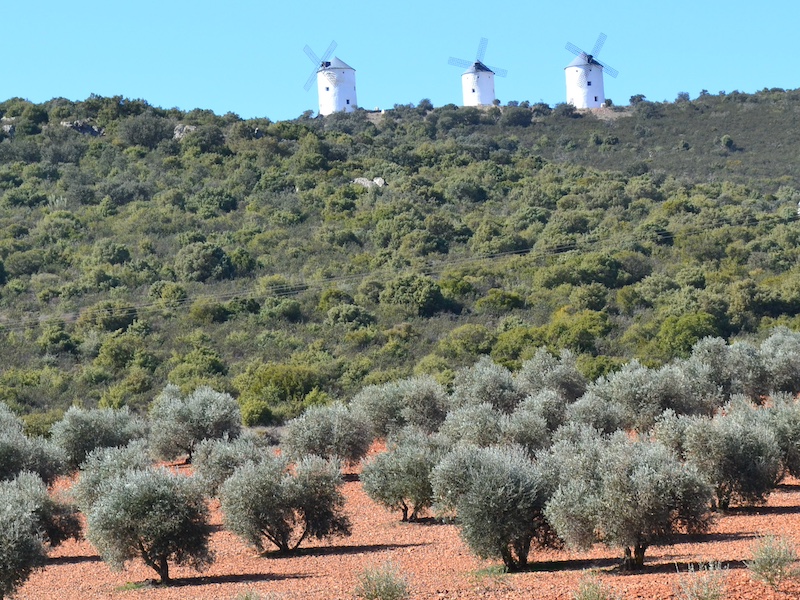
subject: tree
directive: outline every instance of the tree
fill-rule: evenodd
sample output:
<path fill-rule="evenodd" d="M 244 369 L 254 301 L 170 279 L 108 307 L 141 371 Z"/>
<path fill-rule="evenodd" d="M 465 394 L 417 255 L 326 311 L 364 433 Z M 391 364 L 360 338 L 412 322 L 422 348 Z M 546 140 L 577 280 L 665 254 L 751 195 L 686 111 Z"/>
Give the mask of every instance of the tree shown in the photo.
<path fill-rule="evenodd" d="M 429 277 L 412 273 L 412 274 L 401 275 L 389 281 L 384 289 L 380 294 L 380 300 L 381 304 L 397 305 L 406 307 L 414 313 L 420 316 L 430 316 L 445 307 L 445 302 L 440 289 L 436 282 Z"/>
<path fill-rule="evenodd" d="M 418 430 L 406 429 L 395 439 L 391 441 L 386 451 L 378 454 L 364 464 L 360 478 L 364 490 L 371 499 L 391 510 L 399 510 L 402 514 L 402 521 L 416 521 L 420 512 L 430 507 L 433 502 L 433 492 L 430 479 L 430 475 L 440 456 L 439 449 L 429 436 Z"/>
<path fill-rule="evenodd" d="M 48 484 L 53 482 L 65 469 L 65 459 L 64 452 L 54 444 L 47 440 L 37 437 L 27 437 L 22 432 L 21 423 L 9 412 L 0 411 L 0 481 L 12 479 L 22 472 L 27 471 L 36 473 Z"/>
<path fill-rule="evenodd" d="M 207 242 L 193 242 L 180 249 L 175 257 L 174 263 L 176 272 L 183 281 L 195 281 L 204 282 L 210 280 L 226 279 L 233 275 L 234 271 L 230 258 L 221 247 Z"/>
<path fill-rule="evenodd" d="M 682 463 L 670 450 L 660 443 L 641 440 L 630 441 L 625 434 L 619 433 L 605 441 L 600 438 L 585 438 L 572 443 L 561 443 L 550 451 L 549 464 L 558 470 L 556 488 L 544 512 L 560 537 L 571 547 L 587 547 L 596 540 L 624 550 L 624 567 L 639 568 L 643 566 L 646 549 L 654 543 L 664 541 L 677 532 L 697 532 L 705 530 L 710 524 L 709 502 L 711 495 L 710 487 L 694 466 Z"/>
<path fill-rule="evenodd" d="M 182 396 L 178 387 L 169 384 L 154 401 L 150 410 L 151 429 L 150 444 L 155 453 L 168 461 L 182 455 L 187 455 L 187 462 L 191 462 L 192 455 L 197 444 L 205 439 L 237 438 L 241 430 L 241 416 L 238 404 L 229 394 L 217 392 L 208 387 L 200 387 L 186 397 Z"/>
<path fill-rule="evenodd" d="M 489 358 L 484 356 L 470 367 L 460 370 L 454 383 L 451 398 L 451 405 L 456 408 L 487 403 L 502 412 L 508 413 L 512 412 L 524 395 L 515 385 L 511 372 L 504 367 L 495 363 Z"/>
<path fill-rule="evenodd" d="M 47 557 L 43 541 L 36 528 L 36 523 L 30 507 L 24 504 L 20 504 L 14 499 L 0 496 L 0 552 L 0 600 L 12 596 L 17 589 L 27 580 L 35 569 L 43 567 Z"/>
<path fill-rule="evenodd" d="M 338 403 L 331 405 L 310 407 L 300 416 L 288 422 L 283 435 L 282 447 L 289 458 L 297 459 L 305 455 L 312 454 L 326 459 L 335 458 L 353 465 L 366 455 L 372 441 L 372 437 L 369 423 L 358 412 L 352 411 L 345 405 Z"/>
<path fill-rule="evenodd" d="M 226 479 L 240 466 L 248 462 L 258 462 L 271 451 L 268 447 L 269 440 L 245 432 L 234 440 L 222 439 L 209 439 L 203 440 L 197 445 L 193 457 L 193 464 L 194 470 L 198 477 L 204 481 L 208 495 L 212 496 L 217 495 L 219 489 Z"/>
<path fill-rule="evenodd" d="M 441 499 L 445 506 L 455 507 L 462 536 L 472 551 L 482 558 L 501 558 L 509 570 L 518 570 L 526 566 L 531 545 L 535 542 L 546 546 L 555 542 L 543 513 L 546 500 L 546 492 L 541 473 L 521 448 L 510 447 L 476 448 L 467 446 L 457 448 L 447 455 L 434 470 L 432 476 L 434 496 Z M 455 476 L 461 481 L 452 481 Z"/>
<path fill-rule="evenodd" d="M 221 487 L 220 500 L 227 528 L 260 551 L 264 551 L 265 542 L 272 542 L 282 554 L 292 552 L 307 538 L 324 539 L 334 535 L 350 535 L 350 522 L 343 512 L 344 498 L 340 491 L 341 477 L 338 463 L 311 456 L 299 461 L 290 473 L 287 460 L 277 457 L 270 457 L 258 463 L 249 462 L 237 468 Z"/>
<path fill-rule="evenodd" d="M 546 348 L 539 348 L 531 359 L 524 362 L 515 378 L 515 384 L 523 392 L 530 395 L 546 389 L 556 391 L 569 401 L 573 401 L 580 397 L 585 392 L 587 385 L 586 379 L 577 368 L 575 355 L 571 351 L 563 349 L 558 358 L 549 353 Z"/>
<path fill-rule="evenodd" d="M 71 494 L 82 512 L 87 514 L 98 499 L 104 496 L 110 482 L 132 471 L 144 471 L 152 465 L 152 461 L 148 453 L 144 440 L 137 440 L 124 447 L 118 447 L 98 448 L 89 453 L 80 468 L 80 478 L 72 485 Z"/>
<path fill-rule="evenodd" d="M 451 445 L 465 443 L 482 447 L 494 445 L 499 442 L 502 436 L 502 420 L 503 414 L 497 411 L 489 402 L 475 405 L 466 405 L 450 412 L 441 427 L 439 434 Z"/>
<path fill-rule="evenodd" d="M 209 547 L 210 530 L 209 515 L 201 488 L 196 480 L 180 475 L 174 475 L 165 470 L 148 469 L 129 471 L 110 480 L 102 496 L 96 500 L 87 514 L 87 537 L 111 568 L 122 570 L 128 561 L 138 558 L 158 574 L 162 583 L 170 583 L 169 562 L 202 570 L 214 560 Z"/>
<path fill-rule="evenodd" d="M 82 532 L 82 527 L 75 507 L 51 496 L 45 484 L 38 475 L 28 472 L 22 472 L 13 481 L 0 481 L 0 498 L 12 504 L 27 507 L 33 519 L 34 528 L 42 537 L 42 541 L 53 548 L 70 538 L 78 541 Z"/>
<path fill-rule="evenodd" d="M 86 458 L 91 451 L 97 448 L 124 446 L 133 440 L 147 436 L 147 425 L 142 419 L 130 413 L 127 407 L 120 409 L 83 409 L 73 406 L 64 415 L 61 421 L 54 424 L 51 430 L 51 440 L 65 451 L 68 466 L 75 470 Z"/>

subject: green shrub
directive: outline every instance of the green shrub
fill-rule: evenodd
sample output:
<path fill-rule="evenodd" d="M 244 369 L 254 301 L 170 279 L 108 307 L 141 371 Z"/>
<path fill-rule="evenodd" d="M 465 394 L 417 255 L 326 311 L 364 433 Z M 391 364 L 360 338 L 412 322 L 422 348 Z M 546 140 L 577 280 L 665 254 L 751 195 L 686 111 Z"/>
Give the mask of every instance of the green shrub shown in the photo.
<path fill-rule="evenodd" d="M 144 440 L 137 440 L 123 447 L 98 448 L 91 452 L 81 466 L 80 476 L 77 482 L 72 485 L 71 493 L 81 511 L 86 515 L 98 499 L 102 497 L 110 482 L 132 471 L 142 471 L 153 465 Z"/>
<path fill-rule="evenodd" d="M 423 432 L 411 430 L 403 430 L 396 440 L 391 440 L 386 451 L 375 456 L 364 464 L 360 478 L 365 493 L 373 500 L 391 510 L 401 510 L 402 521 L 416 521 L 420 512 L 430 507 L 433 502 L 433 492 L 430 479 L 431 473 L 440 457 L 440 452 L 435 443 Z"/>
<path fill-rule="evenodd" d="M 358 574 L 358 584 L 355 590 L 356 597 L 366 600 L 405 600 L 411 597 L 407 580 L 392 563 L 386 563 L 378 567 L 365 569 Z"/>
<path fill-rule="evenodd" d="M 259 463 L 246 463 L 235 470 L 220 488 L 220 499 L 226 527 L 262 553 L 266 542 L 274 544 L 279 552 L 286 553 L 296 550 L 305 538 L 324 539 L 334 535 L 350 535 L 350 523 L 344 512 L 344 498 L 340 491 L 341 477 L 338 463 L 312 456 L 301 459 L 290 473 L 287 460 L 276 457 L 267 458 Z"/>
<path fill-rule="evenodd" d="M 540 471 L 521 449 L 500 447 L 477 449 L 463 445 L 450 452 L 432 472 L 433 495 L 441 499 L 443 507 L 455 507 L 462 536 L 472 551 L 482 558 L 501 558 L 506 567 L 512 571 L 525 567 L 532 544 L 536 542 L 545 545 L 554 541 L 543 513 L 546 500 L 546 491 Z"/>
<path fill-rule="evenodd" d="M 773 590 L 777 591 L 786 579 L 799 577 L 800 573 L 795 565 L 798 558 L 795 545 L 786 538 L 767 535 L 759 539 L 755 544 L 752 550 L 752 559 L 746 562 L 747 566 L 754 578 L 769 585 Z"/>
<path fill-rule="evenodd" d="M 727 573 L 727 568 L 723 568 L 718 561 L 702 564 L 697 568 L 690 563 L 687 575 L 679 580 L 675 595 L 681 600 L 723 600 L 727 597 L 726 592 L 725 578 Z"/>
<path fill-rule="evenodd" d="M 220 439 L 204 439 L 196 447 L 193 458 L 194 471 L 199 478 L 203 480 L 206 486 L 206 493 L 210 496 L 216 495 L 224 481 L 240 466 L 248 462 L 258 462 L 271 451 L 265 438 L 259 438 L 245 432 L 234 440 Z"/>
<path fill-rule="evenodd" d="M 600 579 L 595 574 L 589 573 L 581 578 L 578 588 L 572 595 L 572 600 L 621 600 L 621 596 L 615 593 L 600 581 Z"/>
<path fill-rule="evenodd" d="M 241 432 L 241 414 L 238 404 L 229 394 L 217 392 L 208 387 L 200 387 L 187 396 L 182 396 L 179 389 L 173 385 L 168 385 L 154 401 L 150 410 L 151 431 L 149 440 L 152 450 L 163 459 L 170 460 L 182 455 L 187 455 L 187 462 L 191 462 L 193 452 L 197 444 L 204 439 L 235 439 Z"/>
<path fill-rule="evenodd" d="M 92 450 L 103 447 L 125 446 L 134 439 L 147 437 L 147 425 L 143 420 L 130 413 L 127 407 L 120 409 L 94 409 L 86 410 L 73 406 L 65 414 L 61 421 L 54 424 L 51 430 L 51 440 L 65 452 L 68 466 L 72 469 L 78 468 Z"/>
<path fill-rule="evenodd" d="M 157 573 L 164 584 L 170 581 L 169 562 L 202 570 L 214 560 L 209 545 L 211 530 L 205 498 L 197 481 L 182 475 L 174 475 L 164 470 L 147 469 L 128 471 L 109 480 L 101 496 L 97 498 L 87 514 L 87 537 L 107 563 L 114 569 L 121 570 L 128 561 L 138 558 Z"/>
<path fill-rule="evenodd" d="M 353 465 L 363 458 L 369 449 L 372 439 L 369 423 L 356 411 L 351 411 L 347 406 L 338 403 L 331 405 L 310 407 L 300 416 L 288 422 L 283 434 L 281 446 L 290 459 L 298 459 L 303 456 L 311 454 L 327 459 L 336 458 Z"/>

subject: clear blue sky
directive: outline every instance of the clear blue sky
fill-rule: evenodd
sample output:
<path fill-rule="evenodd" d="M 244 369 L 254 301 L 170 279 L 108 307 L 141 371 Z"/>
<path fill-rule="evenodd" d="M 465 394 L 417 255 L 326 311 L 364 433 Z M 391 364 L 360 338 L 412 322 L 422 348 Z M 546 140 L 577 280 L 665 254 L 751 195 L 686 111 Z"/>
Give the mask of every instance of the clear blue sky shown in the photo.
<path fill-rule="evenodd" d="M 313 66 L 302 50 L 307 43 L 320 55 L 334 38 L 339 43 L 335 54 L 356 69 L 359 105 L 386 108 L 430 98 L 435 106 L 460 102 L 460 70 L 447 64 L 448 56 L 473 59 L 481 36 L 490 39 L 485 63 L 508 70 L 508 78 L 495 80 L 497 97 L 504 103 L 510 100 L 555 103 L 564 102 L 564 68 L 573 57 L 563 47 L 568 40 L 589 51 L 601 30 L 609 36 L 599 58 L 620 71 L 618 79 L 606 78 L 606 96 L 618 104 L 627 104 L 631 95 L 643 94 L 652 101 L 674 100 L 678 92 L 687 91 L 693 99 L 701 90 L 754 92 L 765 87 L 798 88 L 800 83 L 796 56 L 800 3 L 781 0 L 762 3 L 738 0 L 675 0 L 660 2 L 617 0 L 576 0 L 566 3 L 405 0 L 398 2 L 346 2 L 250 0 L 140 0 L 136 3 L 102 0 L 6 2 L 2 9 L 0 100 L 18 96 L 38 103 L 58 96 L 81 101 L 92 93 L 145 99 L 155 106 L 210 109 L 219 114 L 234 112 L 245 118 L 267 117 L 273 120 L 295 118 L 308 109 L 317 109 L 316 87 L 305 93 L 303 86 Z"/>

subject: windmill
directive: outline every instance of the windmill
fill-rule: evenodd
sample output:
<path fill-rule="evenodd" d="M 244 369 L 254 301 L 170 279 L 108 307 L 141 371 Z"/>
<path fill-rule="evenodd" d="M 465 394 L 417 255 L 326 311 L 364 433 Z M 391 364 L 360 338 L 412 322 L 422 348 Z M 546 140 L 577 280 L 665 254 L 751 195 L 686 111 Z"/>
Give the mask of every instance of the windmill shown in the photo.
<path fill-rule="evenodd" d="M 313 86 L 315 79 L 317 83 L 319 106 L 319 114 L 324 116 L 336 112 L 352 112 L 357 107 L 355 77 L 355 70 L 351 67 L 336 57 L 330 60 L 337 45 L 333 40 L 320 58 L 307 44 L 303 50 L 315 66 L 303 87 L 307 91 Z"/>
<path fill-rule="evenodd" d="M 495 99 L 494 76 L 503 77 L 507 76 L 507 70 L 487 66 L 483 61 L 488 44 L 488 38 L 481 38 L 475 60 L 471 61 L 452 57 L 448 59 L 448 64 L 468 69 L 462 75 L 463 106 L 475 106 L 492 105 Z"/>
<path fill-rule="evenodd" d="M 604 72 L 614 78 L 619 74 L 617 70 L 597 58 L 607 38 L 606 34 L 600 33 L 591 52 L 588 53 L 572 43 L 566 43 L 566 49 L 577 56 L 565 69 L 567 93 L 567 103 L 571 104 L 578 108 L 597 108 L 605 104 L 603 76 Z"/>

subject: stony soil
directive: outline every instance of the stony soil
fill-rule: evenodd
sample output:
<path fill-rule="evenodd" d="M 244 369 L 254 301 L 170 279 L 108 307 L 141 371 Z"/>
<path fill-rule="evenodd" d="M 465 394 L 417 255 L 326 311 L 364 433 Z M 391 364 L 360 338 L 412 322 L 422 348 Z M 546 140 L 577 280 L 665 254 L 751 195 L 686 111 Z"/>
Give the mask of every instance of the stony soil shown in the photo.
<path fill-rule="evenodd" d="M 707 535 L 680 538 L 672 545 L 652 547 L 647 551 L 646 568 L 642 573 L 629 574 L 617 571 L 618 550 L 599 546 L 588 552 L 533 552 L 531 571 L 515 574 L 501 574 L 493 562 L 476 559 L 461 540 L 456 526 L 430 522 L 410 524 L 399 523 L 399 516 L 375 505 L 363 492 L 358 480 L 346 482 L 344 490 L 354 531 L 351 537 L 334 539 L 327 543 L 311 543 L 295 558 L 260 556 L 223 528 L 218 505 L 212 504 L 213 522 L 217 527 L 211 542 L 217 561 L 203 574 L 175 567 L 171 573 L 175 584 L 165 588 L 151 583 L 154 573 L 139 563 L 131 563 L 124 572 L 111 572 L 87 541 L 69 542 L 53 551 L 48 567 L 34 574 L 18 594 L 19 600 L 70 599 L 168 600 L 211 599 L 233 600 L 248 593 L 263 600 L 306 599 L 310 600 L 353 599 L 358 572 L 390 562 L 407 576 L 415 599 L 571 599 L 581 579 L 594 569 L 602 582 L 626 599 L 659 599 L 680 598 L 677 592 L 680 581 L 688 581 L 687 569 L 699 561 L 720 561 L 725 567 L 726 599 L 768 600 L 800 598 L 800 581 L 785 582 L 778 593 L 751 578 L 743 562 L 749 558 L 756 535 L 768 533 L 786 535 L 800 546 L 800 482 L 791 481 L 774 492 L 765 506 L 752 509 L 734 509 L 719 519 Z"/>

